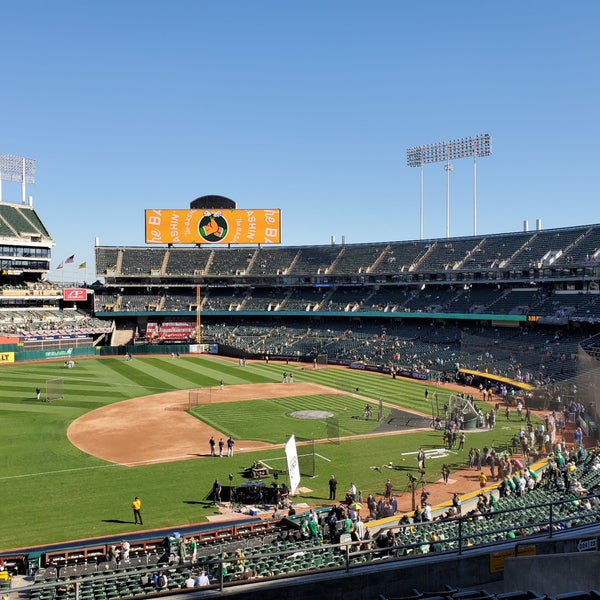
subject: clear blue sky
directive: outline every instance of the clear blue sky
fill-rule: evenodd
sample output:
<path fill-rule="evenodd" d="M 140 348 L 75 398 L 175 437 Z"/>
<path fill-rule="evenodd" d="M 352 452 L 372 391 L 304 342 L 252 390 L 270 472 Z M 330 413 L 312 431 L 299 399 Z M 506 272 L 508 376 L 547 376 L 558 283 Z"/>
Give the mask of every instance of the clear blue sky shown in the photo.
<path fill-rule="evenodd" d="M 599 222 L 600 48 L 600 3 L 595 0 L 573 2 L 508 0 L 496 2 L 305 0 L 133 1 L 27 0 L 3 4 L 1 15 L 2 65 L 0 152 L 36 159 L 37 181 L 27 189 L 55 240 L 52 267 L 74 253 L 76 265 L 86 260 L 91 281 L 96 235 L 102 245 L 144 245 L 143 212 L 145 208 L 186 208 L 195 197 L 216 193 L 234 199 L 240 208 L 282 208 L 283 245 L 328 244 L 332 235 L 351 243 L 419 239 L 419 170 L 406 165 L 407 147 L 487 133 L 493 136 L 493 155 L 478 161 L 478 234 L 521 230 L 524 219 L 547 228 Z M 450 236 L 472 235 L 473 165 L 469 159 L 455 162 L 451 180 Z M 425 238 L 445 237 L 446 178 L 442 163 L 425 167 Z M 5 201 L 20 202 L 20 186 L 3 184 Z"/>

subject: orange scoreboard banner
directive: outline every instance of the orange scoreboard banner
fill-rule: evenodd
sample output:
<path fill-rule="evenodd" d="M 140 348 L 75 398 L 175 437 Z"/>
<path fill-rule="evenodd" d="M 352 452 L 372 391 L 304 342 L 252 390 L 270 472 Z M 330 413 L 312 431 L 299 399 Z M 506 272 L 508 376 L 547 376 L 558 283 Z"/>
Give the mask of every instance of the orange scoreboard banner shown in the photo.
<path fill-rule="evenodd" d="M 178 210 L 146 209 L 145 214 L 145 240 L 147 244 L 262 244 L 281 243 L 281 209 L 200 209 Z"/>

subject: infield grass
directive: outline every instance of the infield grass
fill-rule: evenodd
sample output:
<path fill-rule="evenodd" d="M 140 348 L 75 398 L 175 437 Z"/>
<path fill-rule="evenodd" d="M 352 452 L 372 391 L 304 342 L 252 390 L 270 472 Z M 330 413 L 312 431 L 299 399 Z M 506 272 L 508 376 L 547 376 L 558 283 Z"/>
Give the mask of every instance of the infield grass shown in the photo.
<path fill-rule="evenodd" d="M 277 444 L 285 443 L 291 434 L 301 438 L 321 440 L 327 438 L 327 419 L 315 419 L 294 417 L 293 413 L 300 411 L 323 411 L 335 418 L 339 428 L 339 436 L 349 436 L 369 433 L 379 425 L 378 421 L 373 418 L 366 420 L 361 416 L 365 403 L 354 397 L 322 394 L 322 395 L 299 396 L 233 403 L 213 404 L 199 406 L 189 411 L 195 416 L 227 435 L 232 435 L 234 439 L 251 439 Z"/>

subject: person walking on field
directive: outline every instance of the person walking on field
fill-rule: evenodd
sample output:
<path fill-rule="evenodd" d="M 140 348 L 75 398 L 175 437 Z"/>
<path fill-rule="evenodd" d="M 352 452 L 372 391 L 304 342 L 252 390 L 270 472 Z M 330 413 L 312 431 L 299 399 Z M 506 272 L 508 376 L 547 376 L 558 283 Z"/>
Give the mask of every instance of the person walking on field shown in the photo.
<path fill-rule="evenodd" d="M 449 477 L 450 473 L 450 469 L 448 465 L 444 464 L 442 468 L 442 474 L 443 480 L 445 484 L 448 484 Z"/>
<path fill-rule="evenodd" d="M 141 503 L 142 505 L 140 498 L 136 496 L 133 501 L 132 503 L 132 507 L 134 516 L 134 520 L 135 524 L 138 524 L 138 520 L 140 525 L 143 525 L 143 522 L 141 512 Z"/>
<path fill-rule="evenodd" d="M 385 487 L 384 496 L 387 501 L 391 500 L 393 488 L 393 486 L 390 479 L 388 479 L 385 485 Z"/>

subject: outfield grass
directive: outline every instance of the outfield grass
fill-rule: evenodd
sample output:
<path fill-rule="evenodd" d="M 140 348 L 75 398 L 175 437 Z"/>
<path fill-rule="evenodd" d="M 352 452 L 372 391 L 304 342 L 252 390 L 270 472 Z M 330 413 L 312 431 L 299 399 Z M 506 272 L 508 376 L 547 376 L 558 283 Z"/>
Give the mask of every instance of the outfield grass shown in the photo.
<path fill-rule="evenodd" d="M 80 360 L 74 369 L 63 369 L 63 362 L 24 364 L 1 367 L 0 403 L 2 468 L 0 475 L 0 519 L 1 525 L 0 550 L 104 535 L 123 534 L 134 531 L 130 503 L 135 495 L 142 497 L 145 528 L 173 527 L 202 522 L 215 510 L 206 500 L 215 477 L 226 483 L 228 473 L 234 473 L 234 482 L 240 483 L 242 471 L 255 460 L 281 460 L 283 450 L 264 451 L 221 459 L 201 458 L 179 462 L 131 467 L 119 466 L 87 455 L 70 444 L 65 434 L 70 423 L 81 415 L 101 406 L 129 398 L 173 390 L 217 385 L 222 378 L 227 385 L 280 382 L 283 370 L 294 371 L 295 380 L 313 382 L 360 395 L 429 413 L 431 402 L 424 402 L 424 384 L 364 372 L 330 368 L 315 369 L 279 364 L 250 363 L 244 369 L 235 362 L 204 356 L 173 360 L 169 357 L 136 358 L 129 363 L 120 358 Z M 356 440 L 318 445 L 317 477 L 300 482 L 302 486 L 312 490 L 298 499 L 309 503 L 324 502 L 328 495 L 327 480 L 334 472 L 343 491 L 352 480 L 365 493 L 382 493 L 386 476 L 372 468 L 392 462 L 404 468 L 390 472 L 396 490 L 407 488 L 407 472 L 416 471 L 416 459 L 401 456 L 418 448 L 439 448 L 442 444 L 440 432 L 429 431 L 407 435 Z M 364 403 L 346 394 L 339 396 L 317 396 L 203 406 L 199 415 L 235 438 L 283 442 L 291 432 L 305 438 L 320 437 L 324 423 L 293 419 L 288 413 L 309 407 L 334 412 L 340 423 L 340 436 L 367 432 L 375 424 L 351 417 L 361 412 Z M 498 445 L 507 443 L 518 423 L 506 423 L 500 414 L 495 431 L 467 435 L 466 450 L 447 459 L 454 470 L 464 465 L 469 446 Z M 56 377 L 65 378 L 65 398 L 48 404 L 35 400 L 35 387 L 45 388 L 45 380 Z M 427 474 L 437 480 L 441 467 L 431 460 Z"/>

